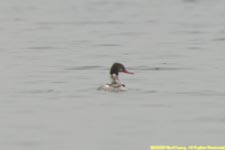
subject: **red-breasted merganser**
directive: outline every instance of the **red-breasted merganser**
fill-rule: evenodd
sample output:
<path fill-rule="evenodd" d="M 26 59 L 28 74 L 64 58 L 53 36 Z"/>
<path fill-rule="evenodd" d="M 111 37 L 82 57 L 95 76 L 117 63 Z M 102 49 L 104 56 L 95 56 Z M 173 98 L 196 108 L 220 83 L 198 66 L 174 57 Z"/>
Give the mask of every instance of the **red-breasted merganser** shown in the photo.
<path fill-rule="evenodd" d="M 134 73 L 127 71 L 123 64 L 119 63 L 114 63 L 111 68 L 110 70 L 110 74 L 112 81 L 110 84 L 107 84 L 100 87 L 97 89 L 99 90 L 112 91 L 117 92 L 122 91 L 126 91 L 126 89 L 125 85 L 121 83 L 118 76 L 119 76 L 119 72 L 125 73 L 128 74 L 134 74 Z"/>

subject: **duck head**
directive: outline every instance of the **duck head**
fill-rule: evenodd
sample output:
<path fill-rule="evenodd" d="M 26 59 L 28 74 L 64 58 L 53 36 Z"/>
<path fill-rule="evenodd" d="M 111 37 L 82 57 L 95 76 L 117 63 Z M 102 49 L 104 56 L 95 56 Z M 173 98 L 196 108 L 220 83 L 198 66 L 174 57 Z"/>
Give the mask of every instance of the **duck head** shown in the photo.
<path fill-rule="evenodd" d="M 127 71 L 123 64 L 119 63 L 114 63 L 111 68 L 110 71 L 110 75 L 113 75 L 114 74 L 118 76 L 119 75 L 119 71 L 120 72 L 128 74 L 134 74 L 134 73 Z"/>

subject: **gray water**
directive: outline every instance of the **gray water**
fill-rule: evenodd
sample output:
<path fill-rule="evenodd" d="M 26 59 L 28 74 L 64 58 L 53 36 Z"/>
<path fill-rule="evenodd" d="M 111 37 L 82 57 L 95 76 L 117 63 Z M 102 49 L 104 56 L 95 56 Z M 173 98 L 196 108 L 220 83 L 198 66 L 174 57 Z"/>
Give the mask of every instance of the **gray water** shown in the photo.
<path fill-rule="evenodd" d="M 0 103 L 0 150 L 7 150 L 106 150 L 147 150 L 150 145 L 224 145 L 225 133 L 225 7 L 225 0 L 38 0 L 34 1 L 26 0 L 0 0 L 0 7 Z M 128 92 L 113 93 L 95 90 L 101 85 L 110 82 L 109 70 L 113 62 L 122 62 L 129 71 L 135 72 L 135 75 L 120 74 L 120 79 L 128 88 Z"/>

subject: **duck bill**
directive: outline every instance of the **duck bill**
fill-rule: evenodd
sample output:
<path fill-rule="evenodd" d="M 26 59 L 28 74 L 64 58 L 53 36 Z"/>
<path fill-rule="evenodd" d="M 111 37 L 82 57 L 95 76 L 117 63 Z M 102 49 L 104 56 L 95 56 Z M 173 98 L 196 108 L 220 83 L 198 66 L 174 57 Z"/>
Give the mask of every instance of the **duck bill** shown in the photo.
<path fill-rule="evenodd" d="M 130 74 L 135 74 L 132 72 L 130 72 L 126 70 L 124 70 L 123 73 Z"/>

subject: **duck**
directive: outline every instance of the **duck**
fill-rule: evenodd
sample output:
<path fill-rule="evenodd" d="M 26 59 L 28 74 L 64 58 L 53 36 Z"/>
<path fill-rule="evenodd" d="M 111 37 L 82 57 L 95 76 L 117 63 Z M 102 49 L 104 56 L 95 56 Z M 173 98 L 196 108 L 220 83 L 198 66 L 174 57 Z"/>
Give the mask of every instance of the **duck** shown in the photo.
<path fill-rule="evenodd" d="M 119 63 L 115 62 L 111 67 L 110 72 L 111 82 L 110 84 L 106 84 L 99 87 L 98 90 L 110 91 L 115 92 L 126 91 L 127 89 L 125 85 L 125 84 L 122 83 L 119 79 L 119 73 L 131 74 L 135 74 L 133 72 L 129 72 L 122 63 Z"/>

